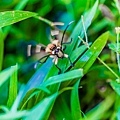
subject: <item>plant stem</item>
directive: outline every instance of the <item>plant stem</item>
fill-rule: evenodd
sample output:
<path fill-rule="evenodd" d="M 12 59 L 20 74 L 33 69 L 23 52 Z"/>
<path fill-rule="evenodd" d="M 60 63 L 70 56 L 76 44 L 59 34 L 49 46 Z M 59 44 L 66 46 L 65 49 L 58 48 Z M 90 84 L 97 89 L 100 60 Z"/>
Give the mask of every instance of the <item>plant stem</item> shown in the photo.
<path fill-rule="evenodd" d="M 85 37 L 85 41 L 88 45 L 88 39 L 85 26 L 84 22 L 84 18 L 82 14 L 81 18 L 84 31 Z"/>
<path fill-rule="evenodd" d="M 83 27 L 84 32 L 85 36 L 85 40 L 86 38 L 85 42 L 79 35 L 78 37 L 83 43 L 83 45 L 84 43 L 89 50 L 90 48 L 88 42 L 87 34 L 86 31 L 84 23 L 84 19 L 83 16 L 81 16 Z M 118 79 L 120 79 L 120 78 L 108 65 L 98 57 L 97 58 L 109 71 Z M 117 58 L 119 70 L 120 73 L 120 63 L 119 54 L 117 51 Z M 117 48 L 119 51 L 119 33 L 117 33 Z"/>
<path fill-rule="evenodd" d="M 109 71 L 118 79 L 120 79 L 119 77 L 108 65 L 98 57 L 97 58 Z M 87 48 L 90 49 L 89 45 L 88 47 L 88 43 L 86 43 L 79 35 L 78 38 L 82 41 L 84 45 L 86 45 Z"/>
<path fill-rule="evenodd" d="M 118 67 L 120 73 L 120 59 L 119 56 L 120 58 L 119 54 L 118 49 L 119 51 L 119 33 L 117 33 L 117 51 L 116 56 Z"/>
<path fill-rule="evenodd" d="M 61 25 L 61 26 L 65 24 L 61 22 L 51 22 L 51 21 L 40 16 L 34 16 L 34 18 L 38 19 L 44 22 L 50 26 L 53 27 L 57 25 Z"/>

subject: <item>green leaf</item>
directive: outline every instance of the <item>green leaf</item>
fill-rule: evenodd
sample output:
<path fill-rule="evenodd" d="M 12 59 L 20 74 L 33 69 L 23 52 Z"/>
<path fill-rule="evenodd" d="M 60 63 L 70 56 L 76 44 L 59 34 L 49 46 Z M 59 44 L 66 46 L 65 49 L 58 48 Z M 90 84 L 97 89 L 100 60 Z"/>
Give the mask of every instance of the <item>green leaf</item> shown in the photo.
<path fill-rule="evenodd" d="M 80 106 L 79 96 L 78 89 L 80 80 L 79 82 L 79 79 L 73 87 L 73 89 L 71 93 L 71 111 L 72 117 L 74 120 L 78 120 L 82 119 L 81 111 Z"/>
<path fill-rule="evenodd" d="M 110 84 L 117 94 L 120 96 L 120 83 L 114 82 L 116 81 L 111 81 Z"/>
<path fill-rule="evenodd" d="M 117 111 L 117 120 L 120 120 L 120 105 Z"/>
<path fill-rule="evenodd" d="M 112 93 L 106 97 L 105 100 L 104 100 L 99 104 L 87 113 L 86 114 L 86 118 L 81 120 L 86 120 L 87 117 L 87 120 L 99 120 L 103 118 L 104 115 L 107 111 L 110 112 L 108 111 L 113 104 L 115 100 L 115 95 L 116 94 Z"/>
<path fill-rule="evenodd" d="M 80 19 L 73 31 L 73 32 L 70 37 L 70 40 L 72 37 L 73 41 L 72 44 L 67 47 L 66 50 L 68 53 L 72 53 L 73 50 L 75 46 L 78 41 L 78 36 L 81 36 L 83 39 L 84 35 L 84 31 L 82 25 L 83 27 L 82 23 L 81 19 Z M 87 12 L 85 12 L 87 13 L 83 15 L 84 17 L 84 22 L 86 30 L 88 29 L 88 28 L 91 24 L 92 20 L 95 15 L 96 11 L 98 7 L 98 0 L 97 0 L 92 8 Z"/>
<path fill-rule="evenodd" d="M 9 110 L 6 106 L 0 105 L 0 110 L 4 111 L 5 113 L 8 112 L 9 112 Z"/>
<path fill-rule="evenodd" d="M 110 32 L 106 32 L 104 33 L 99 37 L 98 37 L 92 45 L 81 57 L 77 62 L 75 65 L 75 68 L 83 68 L 84 72 L 84 74 L 85 74 L 94 62 L 98 56 L 99 55 L 106 44 L 108 39 L 109 33 Z"/>
<path fill-rule="evenodd" d="M 16 69 L 12 70 L 10 69 L 12 68 L 8 68 L 6 69 L 1 72 L 0 73 L 0 87 L 7 79 L 8 81 L 8 78 L 12 75 L 15 70 Z"/>
<path fill-rule="evenodd" d="M 47 117 L 48 111 L 49 111 L 53 108 L 50 106 L 52 106 L 54 101 L 58 95 L 58 93 L 56 93 L 52 95 L 51 96 L 44 99 L 39 103 L 38 102 L 38 106 L 37 104 L 31 111 L 30 109 L 30 114 L 23 120 L 34 120 L 32 119 L 37 120 L 48 120 L 48 115 Z"/>
<path fill-rule="evenodd" d="M 14 71 L 11 76 L 10 79 L 9 90 L 9 94 L 7 95 L 9 95 L 8 99 L 7 106 L 10 108 L 14 102 L 15 98 L 16 100 L 17 94 L 17 72 L 18 66 L 16 65 L 14 66 L 13 67 L 12 65 L 11 70 Z"/>
<path fill-rule="evenodd" d="M 43 64 L 42 67 L 39 68 L 36 72 L 31 78 L 26 85 L 21 88 L 15 101 L 12 107 L 13 112 L 15 110 L 16 110 L 18 106 L 21 102 L 25 96 L 28 91 L 34 88 L 39 88 L 39 85 L 40 87 L 40 88 L 44 89 L 46 91 L 44 87 L 41 86 L 40 85 L 41 85 L 44 80 L 46 76 L 49 72 L 52 65 L 50 58 L 47 62 L 46 60 L 46 63 Z"/>
<path fill-rule="evenodd" d="M 27 116 L 28 112 L 26 111 L 21 111 L 17 112 L 8 112 L 4 114 L 0 114 L 0 119 L 3 120 L 12 120 L 19 119 L 23 117 Z"/>
<path fill-rule="evenodd" d="M 22 110 L 26 104 L 30 101 L 30 98 L 31 100 L 33 96 L 38 95 L 39 92 L 41 95 L 41 90 L 42 90 L 47 93 L 50 94 L 50 92 L 47 88 L 43 87 L 39 87 L 39 89 L 34 89 L 29 91 L 26 95 L 24 99 L 26 100 L 23 102 L 23 104 L 20 109 Z"/>
<path fill-rule="evenodd" d="M 37 15 L 37 14 L 32 12 L 26 11 L 19 11 L 15 10 L 17 11 L 12 11 L 0 12 L 0 27 L 4 27 L 15 23 L 26 19 Z"/>
<path fill-rule="evenodd" d="M 20 10 L 24 9 L 27 4 L 29 1 L 30 0 L 23 0 L 19 1 L 19 2 L 15 7 L 14 9 L 16 10 Z"/>
<path fill-rule="evenodd" d="M 78 47 L 79 46 L 81 41 L 78 40 L 78 36 L 81 36 L 82 39 L 84 36 L 84 31 L 82 26 L 83 26 L 81 19 L 81 16 L 80 19 L 76 26 L 75 27 L 68 41 L 70 41 L 71 37 L 73 40 L 71 44 L 67 46 L 66 50 L 66 54 L 67 52 L 70 56 L 71 58 L 71 54 L 76 46 Z M 84 16 L 84 22 L 86 31 L 91 24 L 93 18 L 94 18 L 96 11 L 98 7 L 98 0 L 97 0 L 92 8 L 82 16 Z M 83 53 L 78 53 L 78 55 L 76 57 L 79 57 L 79 54 L 81 54 Z M 64 66 L 65 71 L 66 70 L 66 66 Z M 65 61 L 66 63 L 69 61 Z"/>
<path fill-rule="evenodd" d="M 83 75 L 83 70 L 81 69 L 76 69 L 78 70 L 73 70 L 69 72 L 62 74 L 54 76 L 49 78 L 42 84 L 40 85 L 43 86 L 41 85 L 46 86 L 58 83 L 70 80 L 77 78 L 81 78 Z"/>
<path fill-rule="evenodd" d="M 52 119 L 52 116 L 56 116 L 53 118 L 56 120 L 64 120 L 62 119 L 68 120 L 72 120 L 72 117 L 70 109 L 68 104 L 69 100 L 69 95 L 67 98 L 67 100 L 66 100 L 64 95 L 62 94 L 61 93 L 60 97 L 57 98 L 57 100 L 54 105 L 54 109 L 53 109 L 51 114 L 52 114 L 51 118 L 49 119 Z"/>
<path fill-rule="evenodd" d="M 3 57 L 4 51 L 4 41 L 3 32 L 1 28 L 0 29 L 0 71 L 2 68 Z"/>

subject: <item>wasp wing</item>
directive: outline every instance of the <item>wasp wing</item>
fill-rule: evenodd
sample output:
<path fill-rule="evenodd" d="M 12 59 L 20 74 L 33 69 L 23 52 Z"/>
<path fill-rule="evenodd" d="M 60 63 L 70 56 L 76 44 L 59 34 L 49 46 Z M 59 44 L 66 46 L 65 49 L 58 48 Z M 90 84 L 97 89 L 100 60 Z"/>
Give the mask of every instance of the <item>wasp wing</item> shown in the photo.
<path fill-rule="evenodd" d="M 46 58 L 44 57 L 49 55 L 49 54 L 45 52 L 46 46 L 42 44 L 37 44 L 39 45 L 31 46 L 33 45 L 28 45 L 27 50 L 27 54 L 28 58 L 30 56 L 32 56 L 34 59 L 39 60 L 43 58 Z"/>
<path fill-rule="evenodd" d="M 66 43 L 68 39 L 68 35 L 66 34 L 65 34 L 68 27 L 68 26 L 74 21 L 70 22 L 67 26 L 64 31 L 62 31 L 56 26 L 63 26 L 64 24 L 65 23 L 57 22 L 56 22 L 51 30 L 51 42 L 54 40 L 59 40 L 60 43 L 63 44 L 61 43 Z"/>

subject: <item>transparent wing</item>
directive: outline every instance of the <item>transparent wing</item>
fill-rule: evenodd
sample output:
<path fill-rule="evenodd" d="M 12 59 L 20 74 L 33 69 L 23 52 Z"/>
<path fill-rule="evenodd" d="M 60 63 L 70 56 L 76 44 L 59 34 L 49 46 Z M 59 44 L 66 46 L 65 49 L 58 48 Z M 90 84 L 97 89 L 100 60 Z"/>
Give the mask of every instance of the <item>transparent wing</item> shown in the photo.
<path fill-rule="evenodd" d="M 42 44 L 38 44 L 34 46 L 30 45 L 28 45 L 27 50 L 27 55 L 28 57 L 31 56 L 35 59 L 38 60 L 44 57 L 49 55 L 49 54 L 45 52 L 45 50 L 46 46 Z"/>

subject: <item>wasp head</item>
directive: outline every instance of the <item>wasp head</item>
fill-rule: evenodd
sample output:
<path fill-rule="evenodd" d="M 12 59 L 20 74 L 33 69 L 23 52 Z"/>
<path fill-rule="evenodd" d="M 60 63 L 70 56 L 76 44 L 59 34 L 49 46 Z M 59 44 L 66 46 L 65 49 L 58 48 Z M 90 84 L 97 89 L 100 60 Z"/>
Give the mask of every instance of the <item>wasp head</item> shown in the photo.
<path fill-rule="evenodd" d="M 63 53 L 61 45 L 58 40 L 54 40 L 51 44 L 48 44 L 46 48 L 46 52 L 52 54 L 50 55 L 54 55 L 58 57 L 59 58 L 63 58 L 64 57 L 64 53 Z"/>

